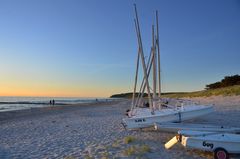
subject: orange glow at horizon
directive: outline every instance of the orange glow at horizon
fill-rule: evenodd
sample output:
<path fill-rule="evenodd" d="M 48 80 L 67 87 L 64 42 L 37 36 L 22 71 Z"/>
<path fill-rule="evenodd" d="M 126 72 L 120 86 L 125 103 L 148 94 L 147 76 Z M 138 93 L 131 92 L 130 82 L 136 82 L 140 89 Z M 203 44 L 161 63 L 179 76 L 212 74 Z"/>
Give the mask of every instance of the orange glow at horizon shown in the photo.
<path fill-rule="evenodd" d="M 55 97 L 108 97 L 112 95 L 113 94 L 120 92 L 118 88 L 110 88 L 110 86 L 101 86 L 87 84 L 83 85 L 71 84 L 66 84 L 54 82 L 40 82 L 26 81 L 22 82 L 10 81 L 6 82 L 0 81 L 0 96 L 34 96 Z"/>

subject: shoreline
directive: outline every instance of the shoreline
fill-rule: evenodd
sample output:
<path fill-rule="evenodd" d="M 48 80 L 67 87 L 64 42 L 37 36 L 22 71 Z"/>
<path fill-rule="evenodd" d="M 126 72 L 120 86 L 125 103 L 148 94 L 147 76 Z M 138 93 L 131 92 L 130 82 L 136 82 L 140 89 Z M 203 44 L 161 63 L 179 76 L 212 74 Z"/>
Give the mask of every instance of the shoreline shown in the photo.
<path fill-rule="evenodd" d="M 105 105 L 110 105 L 118 103 L 122 101 L 97 101 L 95 102 L 87 103 L 71 104 L 61 105 L 63 104 L 57 105 L 59 104 L 54 105 L 50 105 L 43 107 L 29 108 L 16 110 L 4 111 L 0 112 L 0 123 L 5 120 L 15 119 L 15 118 L 33 116 L 38 115 L 36 116 L 44 115 L 48 115 L 48 113 L 58 113 L 66 111 L 73 111 L 77 109 L 79 109 L 79 107 L 97 107 Z"/>
<path fill-rule="evenodd" d="M 13 111 L 17 110 L 34 108 L 41 107 L 46 107 L 58 105 L 58 106 L 63 105 L 72 105 L 90 103 L 102 102 L 111 101 L 115 101 L 119 99 L 101 98 L 80 98 L 82 97 L 76 98 L 65 98 L 61 97 L 57 98 L 45 97 L 1 97 L 0 95 L 0 112 Z"/>

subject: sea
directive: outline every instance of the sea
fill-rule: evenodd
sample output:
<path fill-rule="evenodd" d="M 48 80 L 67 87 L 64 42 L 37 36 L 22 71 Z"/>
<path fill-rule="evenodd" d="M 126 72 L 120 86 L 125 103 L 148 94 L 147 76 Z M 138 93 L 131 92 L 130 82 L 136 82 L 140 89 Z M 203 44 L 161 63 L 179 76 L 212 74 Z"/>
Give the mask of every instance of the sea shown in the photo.
<path fill-rule="evenodd" d="M 17 110 L 27 109 L 41 107 L 46 107 L 50 106 L 50 100 L 52 103 L 53 99 L 55 102 L 55 106 L 64 105 L 70 105 L 84 103 L 91 103 L 105 101 L 111 101 L 116 100 L 118 99 L 110 98 L 87 98 L 69 97 L 11 97 L 4 97 L 0 96 L 0 112 L 10 111 Z"/>

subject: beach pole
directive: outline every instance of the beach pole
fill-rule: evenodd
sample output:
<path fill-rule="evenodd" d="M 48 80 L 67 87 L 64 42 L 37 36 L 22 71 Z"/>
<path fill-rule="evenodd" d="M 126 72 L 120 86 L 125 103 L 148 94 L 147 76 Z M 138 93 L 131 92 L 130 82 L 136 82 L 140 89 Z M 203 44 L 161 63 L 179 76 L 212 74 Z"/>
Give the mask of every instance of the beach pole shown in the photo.
<path fill-rule="evenodd" d="M 152 97 L 151 97 L 149 84 L 147 75 L 147 71 L 144 57 L 142 44 L 141 35 L 139 24 L 137 11 L 136 4 L 134 4 L 135 8 L 136 20 L 137 26 L 137 30 L 138 34 L 137 34 L 139 46 L 140 46 L 140 53 L 142 64 L 143 69 L 144 73 L 145 80 L 147 87 L 148 96 L 149 104 L 152 114 L 154 113 L 152 101 Z"/>

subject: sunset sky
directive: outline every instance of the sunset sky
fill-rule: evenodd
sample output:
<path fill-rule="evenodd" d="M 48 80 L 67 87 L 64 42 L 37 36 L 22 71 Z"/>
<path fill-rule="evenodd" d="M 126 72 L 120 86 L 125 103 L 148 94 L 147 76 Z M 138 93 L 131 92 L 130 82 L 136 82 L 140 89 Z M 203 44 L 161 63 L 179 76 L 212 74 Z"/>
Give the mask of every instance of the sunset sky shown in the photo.
<path fill-rule="evenodd" d="M 205 85 L 219 80 L 228 75 L 240 74 L 240 1 L 236 0 L 180 0 L 153 0 L 149 1 L 143 0 L 44 0 L 0 0 L 0 96 L 36 96 L 89 97 L 107 97 L 115 93 L 128 92 L 132 90 L 134 81 L 135 63 L 137 52 L 137 41 L 134 26 L 134 12 L 133 3 L 136 3 L 138 8 L 145 55 L 149 53 L 151 41 L 151 26 L 154 20 L 154 11 L 159 10 L 161 62 L 162 81 L 163 91 L 192 91 L 204 89 Z"/>

